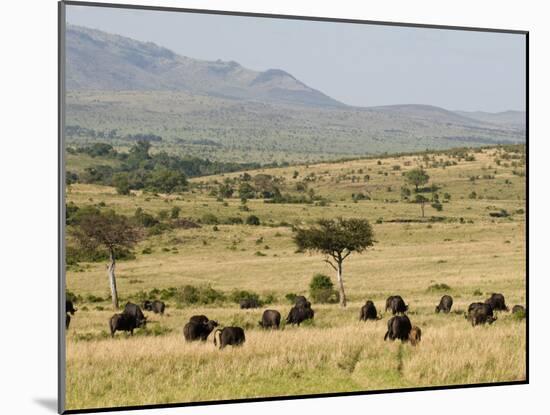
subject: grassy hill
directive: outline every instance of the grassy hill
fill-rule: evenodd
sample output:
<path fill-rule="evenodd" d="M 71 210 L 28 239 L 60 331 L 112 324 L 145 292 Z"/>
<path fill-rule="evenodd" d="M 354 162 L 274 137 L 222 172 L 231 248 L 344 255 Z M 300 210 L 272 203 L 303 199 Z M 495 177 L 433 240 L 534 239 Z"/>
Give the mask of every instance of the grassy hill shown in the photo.
<path fill-rule="evenodd" d="M 345 105 L 310 87 L 282 69 L 272 69 L 262 72 L 250 70 L 233 61 L 205 61 L 178 55 L 172 51 L 149 42 L 142 42 L 92 29 L 69 25 L 67 32 L 67 82 L 66 109 L 67 139 L 70 144 L 105 141 L 127 148 L 136 134 L 152 134 L 162 139 L 154 144 L 159 148 L 177 154 L 186 154 L 223 161 L 271 163 L 275 161 L 310 162 L 335 159 L 341 157 L 470 146 L 504 143 L 521 143 L 525 141 L 525 125 L 520 122 L 522 113 L 507 114 L 460 113 L 425 105 L 400 105 L 364 108 Z M 357 88 L 368 89 L 368 80 Z"/>
<path fill-rule="evenodd" d="M 113 341 L 107 333 L 107 321 L 111 314 L 105 262 L 80 262 L 67 268 L 67 289 L 78 297 L 77 311 L 67 336 L 67 408 L 175 402 L 472 383 L 525 380 L 525 321 L 501 312 L 493 325 L 472 327 L 462 315 L 472 301 L 483 301 L 493 292 L 504 293 L 508 305 L 525 304 L 526 222 L 525 152 L 522 146 L 511 147 L 459 150 L 264 169 L 242 172 L 193 178 L 188 191 L 167 195 L 134 190 L 130 196 L 118 195 L 113 187 L 74 183 L 67 189 L 67 202 L 79 207 L 93 206 L 133 217 L 137 208 L 159 219 L 176 206 L 181 209 L 180 215 L 201 226 L 191 229 L 175 227 L 151 233 L 135 248 L 135 259 L 121 260 L 117 265 L 119 291 L 123 300 L 138 301 L 145 296 L 161 296 L 168 305 L 166 316 L 151 315 L 148 330 L 139 330 L 132 339 L 118 333 Z M 377 242 L 367 253 L 351 255 L 344 264 L 344 278 L 350 302 L 346 310 L 330 304 L 313 304 L 315 319 L 307 325 L 270 332 L 256 326 L 263 309 L 241 310 L 230 298 L 235 289 L 253 292 L 286 317 L 291 305 L 286 298 L 288 293 L 309 295 L 308 285 L 314 273 L 334 274 L 319 255 L 297 252 L 292 239 L 292 225 L 307 225 L 319 218 L 339 217 L 366 217 L 373 225 Z M 243 347 L 218 351 L 209 340 L 206 344 L 188 344 L 182 339 L 182 327 L 191 315 L 203 313 L 223 324 L 245 327 L 247 341 Z M 384 300 L 391 294 L 401 294 L 410 307 L 409 318 L 424 331 L 419 347 L 383 341 L 388 313 L 384 313 Z M 406 185 L 404 173 L 421 165 L 431 177 L 422 194 L 431 198 L 430 185 L 436 184 L 442 211 L 427 205 L 424 219 L 418 204 L 402 199 L 401 187 Z M 237 191 L 244 181 L 268 186 L 276 182 L 285 198 L 304 197 L 304 203 L 268 203 L 262 198 L 249 199 L 243 204 Z M 377 322 L 359 323 L 359 309 L 366 299 L 372 299 L 383 318 Z M 450 315 L 434 314 L 434 308 L 443 294 L 450 294 L 456 300 Z M 212 301 L 190 302 L 184 286 L 207 290 Z M 245 219 L 252 214 L 260 218 L 260 226 L 235 223 L 235 218 Z M 221 184 L 234 187 L 233 197 L 219 197 Z M 144 383 L 146 377 L 157 381 Z"/>

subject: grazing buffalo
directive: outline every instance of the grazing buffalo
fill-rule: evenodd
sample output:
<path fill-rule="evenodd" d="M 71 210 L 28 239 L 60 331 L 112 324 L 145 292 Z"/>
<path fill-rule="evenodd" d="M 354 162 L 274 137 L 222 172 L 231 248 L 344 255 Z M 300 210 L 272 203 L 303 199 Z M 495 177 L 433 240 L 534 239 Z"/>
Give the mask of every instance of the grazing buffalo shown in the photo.
<path fill-rule="evenodd" d="M 228 345 L 237 346 L 242 345 L 245 341 L 245 337 L 244 330 L 239 327 L 226 327 L 222 329 L 217 329 L 214 334 L 214 345 L 217 346 L 216 336 L 219 332 L 219 348 L 222 349 Z"/>
<path fill-rule="evenodd" d="M 411 344 L 411 345 L 416 346 L 417 343 L 421 341 L 421 333 L 422 335 L 421 329 L 417 326 L 413 326 L 409 334 L 409 340 Z"/>
<path fill-rule="evenodd" d="M 388 328 L 386 333 L 383 340 L 391 339 L 390 340 L 400 339 L 404 342 L 408 340 L 412 327 L 411 323 L 409 319 L 405 314 L 401 316 L 395 316 L 389 319 L 388 324 Z"/>
<path fill-rule="evenodd" d="M 435 312 L 437 313 L 441 312 L 445 313 L 449 313 L 451 310 L 453 303 L 453 299 L 450 295 L 445 295 L 441 297 L 439 304 L 435 308 Z"/>
<path fill-rule="evenodd" d="M 68 330 L 70 324 L 71 318 L 70 314 L 68 313 L 66 313 L 66 329 Z"/>
<path fill-rule="evenodd" d="M 189 320 L 190 323 L 202 324 L 206 324 L 209 320 L 209 319 L 207 316 L 203 315 L 193 315 Z"/>
<path fill-rule="evenodd" d="M 499 293 L 493 293 L 490 298 L 489 298 L 484 302 L 487 304 L 491 305 L 492 309 L 495 311 L 509 311 L 509 310 L 505 303 L 505 299 L 503 295 Z"/>
<path fill-rule="evenodd" d="M 477 302 L 471 304 L 468 308 L 468 312 L 465 318 L 471 322 L 472 326 L 488 323 L 491 324 L 497 319 L 494 317 L 493 310 L 490 304 Z"/>
<path fill-rule="evenodd" d="M 360 321 L 375 320 L 377 320 L 377 312 L 376 308 L 374 304 L 371 300 L 368 300 L 365 305 L 362 306 L 360 313 Z"/>
<path fill-rule="evenodd" d="M 245 309 L 256 308 L 260 307 L 259 301 L 253 298 L 246 298 L 248 299 L 244 299 L 240 300 L 239 304 L 241 309 Z"/>
<path fill-rule="evenodd" d="M 124 312 L 120 314 L 114 314 L 109 321 L 109 324 L 111 335 L 113 338 L 116 331 L 128 331 L 132 336 L 135 328 L 141 327 L 145 324 L 145 320 L 138 322 L 135 316 Z"/>
<path fill-rule="evenodd" d="M 408 305 L 406 305 L 402 297 L 398 295 L 393 295 L 395 296 L 390 296 L 386 301 L 386 311 L 391 310 L 392 314 L 394 315 L 400 313 L 405 313 L 408 309 Z"/>
<path fill-rule="evenodd" d="M 271 328 L 278 329 L 280 324 L 281 319 L 281 315 L 279 311 L 273 310 L 265 310 L 262 315 L 262 319 L 259 323 L 260 326 L 264 328 Z"/>
<path fill-rule="evenodd" d="M 145 326 L 146 322 L 146 318 L 143 313 L 141 309 L 138 305 L 128 302 L 125 306 L 123 313 L 134 317 L 138 326 L 138 327 Z"/>
<path fill-rule="evenodd" d="M 512 314 L 521 313 L 525 314 L 526 312 L 525 308 L 521 305 L 514 305 L 512 309 Z"/>
<path fill-rule="evenodd" d="M 74 314 L 77 310 L 78 309 L 74 308 L 73 302 L 69 300 L 66 300 L 66 313 L 70 313 L 71 315 L 75 315 Z"/>
<path fill-rule="evenodd" d="M 165 307 L 165 303 L 161 301 L 157 300 L 152 301 L 148 300 L 147 300 L 143 302 L 143 307 L 145 310 L 154 312 L 154 313 L 163 315 L 164 313 Z"/>
<path fill-rule="evenodd" d="M 186 341 L 195 341 L 197 340 L 206 341 L 211 332 L 219 325 L 215 320 L 211 320 L 206 323 L 196 323 L 190 322 L 185 325 L 183 329 L 183 334 Z"/>
<path fill-rule="evenodd" d="M 311 303 L 307 300 L 305 296 L 297 296 L 295 299 L 295 306 L 306 308 L 310 308 L 311 307 Z"/>
<path fill-rule="evenodd" d="M 303 321 L 314 318 L 314 310 L 308 307 L 304 307 L 294 306 L 290 311 L 286 320 L 286 324 L 292 324 L 292 325 L 296 324 L 299 326 Z"/>

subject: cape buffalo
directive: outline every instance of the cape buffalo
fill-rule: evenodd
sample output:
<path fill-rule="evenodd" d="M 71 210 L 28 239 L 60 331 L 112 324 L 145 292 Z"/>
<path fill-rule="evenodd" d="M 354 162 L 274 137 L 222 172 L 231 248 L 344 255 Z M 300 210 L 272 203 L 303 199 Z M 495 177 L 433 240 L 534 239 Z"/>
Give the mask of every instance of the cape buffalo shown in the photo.
<path fill-rule="evenodd" d="M 190 322 L 185 325 L 183 329 L 183 334 L 186 341 L 195 341 L 197 340 L 206 341 L 211 332 L 219 325 L 215 320 L 211 320 L 206 323 L 196 323 Z"/>
<path fill-rule="evenodd" d="M 68 330 L 70 324 L 71 318 L 70 314 L 68 313 L 66 313 L 66 329 Z"/>
<path fill-rule="evenodd" d="M 512 313 L 514 314 L 519 313 L 524 313 L 525 315 L 525 308 L 521 305 L 514 305 L 512 309 Z"/>
<path fill-rule="evenodd" d="M 390 340 L 400 339 L 404 342 L 408 340 L 412 327 L 411 323 L 409 319 L 405 314 L 401 316 L 395 316 L 389 319 L 388 324 L 388 328 L 386 333 L 383 340 L 391 339 Z"/>
<path fill-rule="evenodd" d="M 441 312 L 445 313 L 449 313 L 453 304 L 453 299 L 450 295 L 445 295 L 441 297 L 439 304 L 435 308 L 435 312 L 437 313 Z"/>
<path fill-rule="evenodd" d="M 219 348 L 222 349 L 226 346 L 229 345 L 237 346 L 242 345 L 245 341 L 245 337 L 244 330 L 239 327 L 226 327 L 222 329 L 216 329 L 214 336 L 214 345 L 217 346 L 216 338 L 218 333 L 220 333 L 219 338 Z"/>
<path fill-rule="evenodd" d="M 305 296 L 297 296 L 295 299 L 295 306 L 307 308 L 309 308 L 311 307 L 311 303 L 307 300 Z"/>
<path fill-rule="evenodd" d="M 362 306 L 360 313 L 360 321 L 375 320 L 377 320 L 377 312 L 376 308 L 374 304 L 371 300 L 368 300 L 365 305 Z"/>
<path fill-rule="evenodd" d="M 386 311 L 391 310 L 392 314 L 394 315 L 400 313 L 404 313 L 408 310 L 408 306 L 405 303 L 402 297 L 398 295 L 393 295 L 395 296 L 390 296 L 386 301 Z"/>
<path fill-rule="evenodd" d="M 189 320 L 189 322 L 193 323 L 202 324 L 206 324 L 209 320 L 209 318 L 207 316 L 203 315 L 193 315 Z"/>
<path fill-rule="evenodd" d="M 165 307 L 165 303 L 161 301 L 157 300 L 149 301 L 151 300 L 147 300 L 143 302 L 143 307 L 145 310 L 154 312 L 154 313 L 163 315 L 164 313 Z"/>
<path fill-rule="evenodd" d="M 279 311 L 273 310 L 265 310 L 262 315 L 262 319 L 259 323 L 260 326 L 264 328 L 273 328 L 278 329 L 280 324 L 281 319 L 281 315 Z"/>
<path fill-rule="evenodd" d="M 240 300 L 239 304 L 241 309 L 245 309 L 256 308 L 260 307 L 260 305 L 258 301 L 256 299 L 252 298 L 246 298 L 248 299 L 244 299 Z"/>
<path fill-rule="evenodd" d="M 74 308 L 73 302 L 69 300 L 66 300 L 66 312 L 72 314 L 70 315 L 74 315 L 74 314 L 77 310 L 78 309 Z"/>
<path fill-rule="evenodd" d="M 409 334 L 409 340 L 411 344 L 411 345 L 416 346 L 417 343 L 421 341 L 421 333 L 422 335 L 421 329 L 417 326 L 413 326 Z"/>
<path fill-rule="evenodd" d="M 507 311 L 509 310 L 505 303 L 505 299 L 503 295 L 499 293 L 493 293 L 485 302 L 486 304 L 490 304 L 493 310 L 496 311 Z"/>
<path fill-rule="evenodd" d="M 292 325 L 296 324 L 299 326 L 303 321 L 314 318 L 314 310 L 308 307 L 308 308 L 304 307 L 294 306 L 290 311 L 287 317 L 286 322 L 288 324 L 292 324 Z"/>
<path fill-rule="evenodd" d="M 146 322 L 146 318 L 143 313 L 141 309 L 138 305 L 128 302 L 125 306 L 123 313 L 134 317 L 136 321 L 137 326 L 140 327 L 145 326 Z"/>
<path fill-rule="evenodd" d="M 143 326 L 137 320 L 135 316 L 127 313 L 121 313 L 119 314 L 114 314 L 109 321 L 109 324 L 111 335 L 113 338 L 116 331 L 128 331 L 132 336 L 134 329 Z"/>
<path fill-rule="evenodd" d="M 468 308 L 468 312 L 465 318 L 471 322 L 472 326 L 488 323 L 491 324 L 497 319 L 494 317 L 493 310 L 490 304 L 477 302 L 471 304 Z"/>

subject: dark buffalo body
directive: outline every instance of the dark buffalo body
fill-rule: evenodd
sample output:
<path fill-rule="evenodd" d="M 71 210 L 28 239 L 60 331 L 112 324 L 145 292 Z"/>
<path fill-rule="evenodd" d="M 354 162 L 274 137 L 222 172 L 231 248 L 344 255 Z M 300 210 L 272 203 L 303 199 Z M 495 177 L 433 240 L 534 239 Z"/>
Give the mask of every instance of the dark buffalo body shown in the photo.
<path fill-rule="evenodd" d="M 377 318 L 377 312 L 376 308 L 374 304 L 371 300 L 368 300 L 365 305 L 362 306 L 360 313 L 360 320 L 363 321 L 372 320 L 376 320 Z"/>
<path fill-rule="evenodd" d="M 441 312 L 445 313 L 449 313 L 451 310 L 453 303 L 453 299 L 452 297 L 448 295 L 443 295 L 440 300 L 439 305 L 436 306 L 435 311 L 437 313 Z"/>
<path fill-rule="evenodd" d="M 71 318 L 70 314 L 68 313 L 66 313 L 66 329 L 68 329 L 70 324 Z"/>
<path fill-rule="evenodd" d="M 209 318 L 207 316 L 203 315 L 193 315 L 189 320 L 189 322 L 193 323 L 202 324 L 206 324 L 209 320 Z"/>
<path fill-rule="evenodd" d="M 394 340 L 398 339 L 403 341 L 403 342 L 408 340 L 412 327 L 411 323 L 409 319 L 405 314 L 401 316 L 395 316 L 389 319 L 387 331 L 384 337 L 384 340 L 391 339 L 389 340 Z"/>
<path fill-rule="evenodd" d="M 183 334 L 186 341 L 198 341 L 196 340 L 206 341 L 210 334 L 218 324 L 216 321 L 211 320 L 206 323 L 198 323 L 190 322 L 185 325 L 183 329 Z"/>
<path fill-rule="evenodd" d="M 295 306 L 306 308 L 310 308 L 311 307 L 311 303 L 307 300 L 305 296 L 297 296 L 295 299 Z"/>
<path fill-rule="evenodd" d="M 152 311 L 152 301 L 149 300 L 145 300 L 142 305 L 144 310 L 148 311 Z"/>
<path fill-rule="evenodd" d="M 304 307 L 294 306 L 290 311 L 286 320 L 287 324 L 295 324 L 300 325 L 303 321 L 314 318 L 314 310 L 308 307 Z"/>
<path fill-rule="evenodd" d="M 525 308 L 521 305 L 514 305 L 512 309 L 512 313 L 514 314 L 519 313 L 524 313 L 525 315 Z"/>
<path fill-rule="evenodd" d="M 161 301 L 157 300 L 156 300 L 151 303 L 151 311 L 157 314 L 159 314 L 163 315 L 164 313 L 165 307 L 165 303 Z"/>
<path fill-rule="evenodd" d="M 69 300 L 66 300 L 66 313 L 70 313 L 70 314 L 74 315 L 74 314 L 77 310 L 78 309 L 74 308 L 73 302 Z"/>
<path fill-rule="evenodd" d="M 281 315 L 279 311 L 273 310 L 265 310 L 262 315 L 262 319 L 259 323 L 260 326 L 264 328 L 271 328 L 278 329 L 280 324 L 281 319 Z"/>
<path fill-rule="evenodd" d="M 143 325 L 145 320 L 142 322 L 137 320 L 135 316 L 127 313 L 122 313 L 120 314 L 116 314 L 112 316 L 109 322 L 110 329 L 111 335 L 113 338 L 116 331 L 126 331 L 133 335 L 133 330 Z"/>
<path fill-rule="evenodd" d="M 146 318 L 143 313 L 140 307 L 137 305 L 129 302 L 125 306 L 123 313 L 134 317 L 139 327 L 144 326 L 146 321 Z"/>
<path fill-rule="evenodd" d="M 471 321 L 472 326 L 488 323 L 491 324 L 497 319 L 494 316 L 493 310 L 490 304 L 477 302 L 471 304 L 468 308 L 468 312 L 465 318 Z"/>
<path fill-rule="evenodd" d="M 408 310 L 408 306 L 405 303 L 402 297 L 398 295 L 393 295 L 395 296 L 390 296 L 386 301 L 386 311 L 391 310 L 392 314 L 394 315 L 400 313 L 404 313 Z"/>
<path fill-rule="evenodd" d="M 485 302 L 486 304 L 490 304 L 493 310 L 496 311 L 507 311 L 509 310 L 505 303 L 505 299 L 503 295 L 499 293 L 493 293 L 490 298 L 488 298 Z"/>
<path fill-rule="evenodd" d="M 217 329 L 214 335 L 214 345 L 217 345 L 216 337 L 219 332 L 219 348 L 222 349 L 228 345 L 237 346 L 242 345 L 245 341 L 245 337 L 244 330 L 239 327 L 226 327 L 222 329 Z"/>
<path fill-rule="evenodd" d="M 256 308 L 260 307 L 260 305 L 258 301 L 256 299 L 252 298 L 246 298 L 248 299 L 244 299 L 240 300 L 239 304 L 241 309 L 245 309 Z"/>

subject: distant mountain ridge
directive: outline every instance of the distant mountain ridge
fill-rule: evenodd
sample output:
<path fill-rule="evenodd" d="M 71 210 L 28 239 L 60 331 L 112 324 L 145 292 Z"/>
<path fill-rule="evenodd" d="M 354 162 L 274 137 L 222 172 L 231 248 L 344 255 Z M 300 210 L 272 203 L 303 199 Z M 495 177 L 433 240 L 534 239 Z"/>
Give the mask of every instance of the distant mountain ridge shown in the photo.
<path fill-rule="evenodd" d="M 525 112 L 511 111 L 495 114 L 480 112 L 450 111 L 436 106 L 411 104 L 364 107 L 346 105 L 309 86 L 282 69 L 271 69 L 261 72 L 250 70 L 234 61 L 204 61 L 178 55 L 172 51 L 150 42 L 142 42 L 92 29 L 68 25 L 66 38 L 67 54 L 67 106 L 66 123 L 81 134 L 71 136 L 70 140 L 108 139 L 108 131 L 117 130 L 117 137 L 152 134 L 162 137 L 162 143 L 156 144 L 173 150 L 224 161 L 238 161 L 242 159 L 265 162 L 277 160 L 319 160 L 323 157 L 342 157 L 389 152 L 403 152 L 458 147 L 518 143 L 525 142 Z"/>
<path fill-rule="evenodd" d="M 178 55 L 170 50 L 149 42 L 142 42 L 121 36 L 79 26 L 68 25 L 66 35 L 67 57 L 67 78 L 66 85 L 68 90 L 162 90 L 181 91 L 229 98 L 328 107 L 343 107 L 343 104 L 319 91 L 309 87 L 281 69 L 272 69 L 262 72 L 250 70 L 233 61 L 204 61 Z"/>

